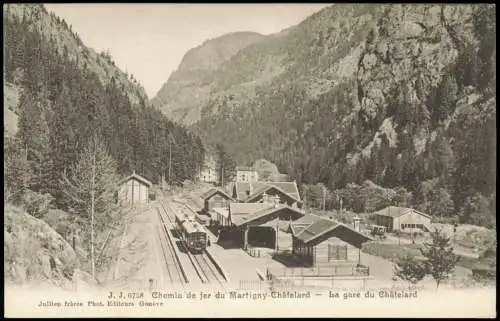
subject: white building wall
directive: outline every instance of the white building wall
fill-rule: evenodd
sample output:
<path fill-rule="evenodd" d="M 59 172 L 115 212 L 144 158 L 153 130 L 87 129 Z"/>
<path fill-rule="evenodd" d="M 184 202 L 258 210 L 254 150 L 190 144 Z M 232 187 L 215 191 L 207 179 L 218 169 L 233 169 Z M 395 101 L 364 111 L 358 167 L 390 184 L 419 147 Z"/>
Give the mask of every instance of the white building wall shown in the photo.
<path fill-rule="evenodd" d="M 401 225 L 404 224 L 425 225 L 430 226 L 430 218 L 424 216 L 414 212 L 415 211 L 412 211 L 408 213 L 394 219 L 394 229 L 397 230 L 401 230 Z"/>
<path fill-rule="evenodd" d="M 143 203 L 147 203 L 149 200 L 149 192 L 148 194 L 149 187 L 141 184 L 140 197 L 140 201 Z"/>
<path fill-rule="evenodd" d="M 118 199 L 122 206 L 129 206 L 135 204 L 145 203 L 149 201 L 149 187 L 141 182 L 134 179 L 131 179 L 126 182 L 120 186 L 118 193 Z"/>

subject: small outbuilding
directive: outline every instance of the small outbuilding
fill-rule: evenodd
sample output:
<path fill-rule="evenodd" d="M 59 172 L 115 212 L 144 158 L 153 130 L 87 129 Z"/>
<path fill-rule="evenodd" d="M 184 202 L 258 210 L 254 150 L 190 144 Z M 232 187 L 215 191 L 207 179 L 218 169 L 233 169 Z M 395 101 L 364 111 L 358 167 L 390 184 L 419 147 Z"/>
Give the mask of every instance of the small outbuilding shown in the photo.
<path fill-rule="evenodd" d="M 231 199 L 230 195 L 223 191 L 217 188 L 213 188 L 208 191 L 202 194 L 201 197 L 204 201 L 204 213 L 208 213 L 214 208 L 227 208 Z"/>
<path fill-rule="evenodd" d="M 374 213 L 375 214 L 376 224 L 382 226 L 386 227 L 387 231 L 408 231 L 413 232 L 417 230 L 420 230 L 424 232 L 429 232 L 431 224 L 431 216 L 411 208 L 390 206 Z"/>
<path fill-rule="evenodd" d="M 129 206 L 136 204 L 149 203 L 149 190 L 152 185 L 152 183 L 143 177 L 135 173 L 134 170 L 133 174 L 123 179 L 119 183 L 118 196 L 118 200 L 122 205 Z"/>
<path fill-rule="evenodd" d="M 317 266 L 342 263 L 350 264 L 354 265 L 360 263 L 360 250 L 363 243 L 368 241 L 372 241 L 372 238 L 344 224 L 336 222 L 332 220 L 312 215 L 308 215 L 290 224 L 290 230 L 292 233 L 292 253 L 306 266 Z"/>

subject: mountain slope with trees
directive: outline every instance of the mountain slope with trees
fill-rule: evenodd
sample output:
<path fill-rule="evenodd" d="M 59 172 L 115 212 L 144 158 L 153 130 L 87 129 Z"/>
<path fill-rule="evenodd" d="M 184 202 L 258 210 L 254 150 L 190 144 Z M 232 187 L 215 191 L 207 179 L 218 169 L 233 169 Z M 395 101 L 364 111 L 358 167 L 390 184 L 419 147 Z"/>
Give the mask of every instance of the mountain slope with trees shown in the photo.
<path fill-rule="evenodd" d="M 412 206 L 439 217 L 459 216 L 462 221 L 491 226 L 495 224 L 496 118 L 496 75 L 495 8 L 491 5 L 417 5 L 337 4 L 318 12 L 283 34 L 270 36 L 241 50 L 219 68 L 199 81 L 210 84 L 210 95 L 203 103 L 200 121 L 193 126 L 209 145 L 223 143 L 239 164 L 249 164 L 260 158 L 268 159 L 303 185 L 323 183 L 330 191 L 361 185 L 367 180 L 384 187 L 399 188 L 398 195 L 407 194 L 399 204 Z M 338 207 L 337 198 L 328 203 L 334 208 Z M 199 92 L 195 90 L 190 94 L 195 97 Z"/>
<path fill-rule="evenodd" d="M 188 124 L 200 119 L 200 102 L 204 101 L 210 95 L 209 84 L 199 81 L 216 70 L 240 50 L 265 38 L 263 35 L 253 32 L 235 32 L 213 39 L 208 40 L 199 46 L 188 51 L 182 60 L 177 70 L 172 73 L 168 80 L 163 86 L 157 94 L 150 102 L 154 105 L 168 116 L 175 120 Z M 193 90 L 196 90 L 196 96 L 192 95 Z"/>
<path fill-rule="evenodd" d="M 4 5 L 4 87 L 9 90 L 10 111 L 17 115 L 17 124 L 4 131 L 4 201 L 20 207 L 30 215 L 45 220 L 47 212 L 57 209 L 57 219 L 50 218 L 54 229 L 60 229 L 59 223 L 77 225 L 72 230 L 82 230 L 83 263 L 94 263 L 93 248 L 104 241 L 105 236 L 112 228 L 110 219 L 119 215 L 119 209 L 113 206 L 118 179 L 135 171 L 156 184 L 168 174 L 168 183 L 173 184 L 196 178 L 197 170 L 203 162 L 204 150 L 201 139 L 182 126 L 175 124 L 158 111 L 150 107 L 141 87 L 128 78 L 107 58 L 98 58 L 98 66 L 92 65 L 93 60 L 86 55 L 93 52 L 84 46 L 63 20 L 48 12 L 42 5 Z M 94 231 L 94 220 L 98 224 L 95 235 L 89 231 Z"/>

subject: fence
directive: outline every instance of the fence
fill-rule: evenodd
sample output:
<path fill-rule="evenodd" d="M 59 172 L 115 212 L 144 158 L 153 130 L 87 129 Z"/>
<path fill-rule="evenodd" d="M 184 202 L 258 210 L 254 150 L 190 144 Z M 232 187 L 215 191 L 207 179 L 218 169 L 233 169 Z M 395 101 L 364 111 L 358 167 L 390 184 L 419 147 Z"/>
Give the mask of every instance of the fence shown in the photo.
<path fill-rule="evenodd" d="M 273 275 L 277 277 L 333 277 L 337 276 L 341 277 L 352 276 L 352 277 L 359 276 L 369 276 L 370 274 L 369 267 L 356 265 L 336 265 L 332 266 L 325 267 L 303 268 L 292 268 L 274 269 L 272 272 Z"/>

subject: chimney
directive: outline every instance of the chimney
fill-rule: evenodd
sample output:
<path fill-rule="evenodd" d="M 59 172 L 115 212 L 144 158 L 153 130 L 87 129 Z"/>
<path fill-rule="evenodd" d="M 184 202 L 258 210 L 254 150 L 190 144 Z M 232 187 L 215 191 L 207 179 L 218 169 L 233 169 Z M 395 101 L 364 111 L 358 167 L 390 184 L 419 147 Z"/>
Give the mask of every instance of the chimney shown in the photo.
<path fill-rule="evenodd" d="M 263 203 L 269 203 L 269 199 L 268 195 L 264 192 L 262 195 Z"/>
<path fill-rule="evenodd" d="M 253 187 L 252 183 L 249 183 L 248 191 L 249 195 L 252 195 L 253 193 Z"/>
<path fill-rule="evenodd" d="M 357 215 L 355 218 L 354 216 L 353 222 L 354 226 L 354 230 L 359 232 L 360 230 L 360 219 Z"/>
<path fill-rule="evenodd" d="M 274 200 L 274 202 L 275 208 L 279 207 L 280 201 L 280 199 L 278 195 L 275 195 Z"/>

